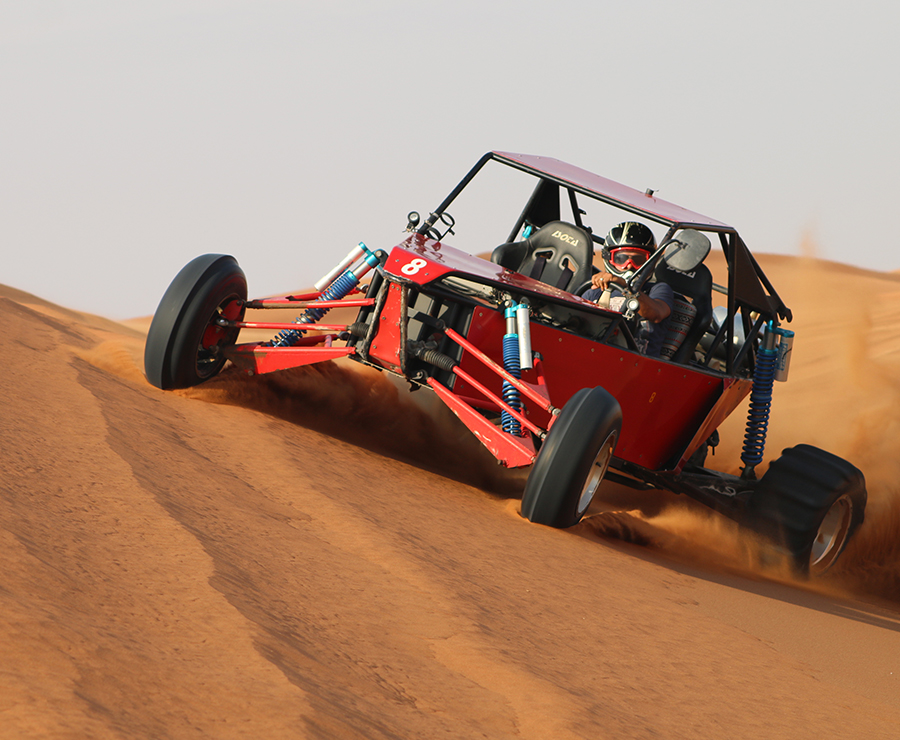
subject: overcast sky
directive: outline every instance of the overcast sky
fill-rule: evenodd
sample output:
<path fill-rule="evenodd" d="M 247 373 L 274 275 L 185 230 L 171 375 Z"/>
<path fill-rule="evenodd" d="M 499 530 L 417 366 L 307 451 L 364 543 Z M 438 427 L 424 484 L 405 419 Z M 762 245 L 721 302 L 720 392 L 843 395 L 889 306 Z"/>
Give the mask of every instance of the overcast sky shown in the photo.
<path fill-rule="evenodd" d="M 172 277 L 192 258 L 207 251 L 234 254 L 245 270 L 252 296 L 292 290 L 313 283 L 361 239 L 377 249 L 399 242 L 408 210 L 430 211 L 484 152 L 494 149 L 555 157 L 643 190 L 654 187 L 662 198 L 736 226 L 753 251 L 798 254 L 807 236 L 821 257 L 879 270 L 900 270 L 900 250 L 893 232 L 900 166 L 900 4 L 895 2 L 771 1 L 604 2 L 596 0 L 310 2 L 270 0 L 0 0 L 0 281 L 69 307 L 119 319 L 151 314 Z M 505 220 L 487 239 L 488 248 L 502 241 L 511 225 Z"/>

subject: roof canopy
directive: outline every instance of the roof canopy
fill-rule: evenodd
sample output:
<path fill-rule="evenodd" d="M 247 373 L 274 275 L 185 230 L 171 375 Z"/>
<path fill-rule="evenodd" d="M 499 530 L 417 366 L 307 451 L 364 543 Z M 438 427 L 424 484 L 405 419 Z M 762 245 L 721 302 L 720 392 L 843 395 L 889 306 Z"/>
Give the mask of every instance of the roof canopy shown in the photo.
<path fill-rule="evenodd" d="M 719 231 L 734 231 L 733 227 L 624 185 L 553 158 L 494 151 L 492 157 L 516 168 L 557 181 L 566 186 L 570 186 L 592 197 L 657 222 L 668 225 L 679 224 L 689 227 Z"/>

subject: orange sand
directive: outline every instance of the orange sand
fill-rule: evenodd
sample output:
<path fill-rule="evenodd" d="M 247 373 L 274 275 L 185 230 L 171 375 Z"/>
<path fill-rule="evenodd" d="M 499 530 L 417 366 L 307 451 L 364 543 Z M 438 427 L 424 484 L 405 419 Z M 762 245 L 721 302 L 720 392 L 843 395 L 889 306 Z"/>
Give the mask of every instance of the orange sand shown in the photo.
<path fill-rule="evenodd" d="M 777 385 L 767 458 L 800 441 L 825 447 L 854 461 L 868 477 L 868 518 L 835 571 L 818 583 L 798 584 L 771 562 L 762 566 L 753 538 L 683 498 L 605 486 L 588 519 L 573 530 L 557 531 L 529 524 L 516 514 L 523 474 L 501 470 L 457 421 L 424 393 L 409 394 L 384 375 L 347 364 L 322 365 L 251 379 L 231 371 L 190 392 L 162 393 L 141 376 L 144 322 L 116 323 L 64 309 L 12 289 L 0 289 L 4 328 L 0 335 L 0 560 L 0 738 L 800 738 L 900 737 L 900 278 L 817 261 L 763 255 L 763 266 L 794 313 L 797 334 L 790 383 Z M 726 423 L 713 465 L 737 469 L 743 409 Z"/>

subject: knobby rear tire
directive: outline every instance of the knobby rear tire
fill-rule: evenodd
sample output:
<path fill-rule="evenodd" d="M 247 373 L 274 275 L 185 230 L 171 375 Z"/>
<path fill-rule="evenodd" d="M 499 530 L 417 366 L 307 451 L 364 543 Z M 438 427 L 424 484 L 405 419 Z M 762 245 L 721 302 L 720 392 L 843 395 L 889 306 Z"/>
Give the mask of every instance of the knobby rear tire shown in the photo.
<path fill-rule="evenodd" d="M 750 511 L 756 520 L 754 528 L 766 535 L 790 556 L 800 574 L 818 576 L 832 567 L 863 520 L 867 501 L 867 495 L 864 476 L 855 466 L 839 457 L 811 445 L 799 445 L 784 450 L 782 456 L 773 462 L 762 478 L 750 501 Z"/>

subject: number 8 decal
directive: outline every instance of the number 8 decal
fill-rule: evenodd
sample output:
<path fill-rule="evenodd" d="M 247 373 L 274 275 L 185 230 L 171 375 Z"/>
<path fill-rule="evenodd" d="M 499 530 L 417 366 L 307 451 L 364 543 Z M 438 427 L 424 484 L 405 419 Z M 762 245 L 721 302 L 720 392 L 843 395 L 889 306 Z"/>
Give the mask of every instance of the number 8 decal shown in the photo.
<path fill-rule="evenodd" d="M 401 272 L 409 276 L 417 274 L 423 267 L 427 266 L 428 262 L 421 258 L 415 258 L 401 268 Z"/>

